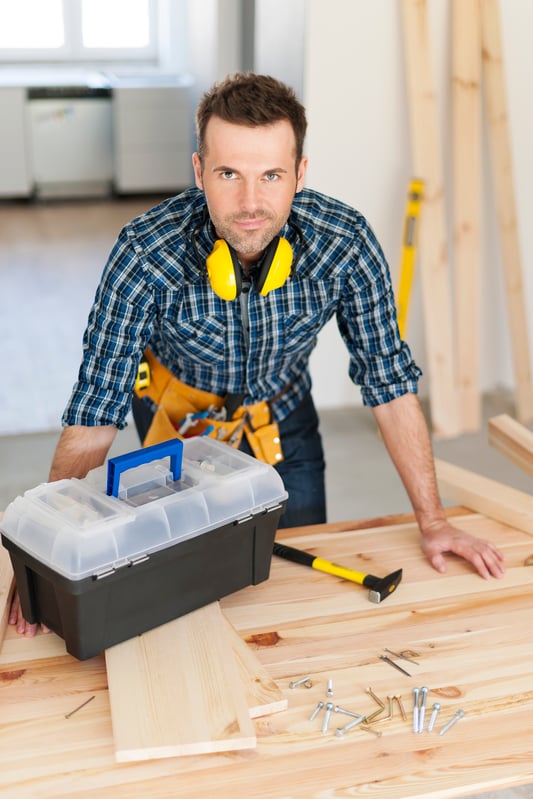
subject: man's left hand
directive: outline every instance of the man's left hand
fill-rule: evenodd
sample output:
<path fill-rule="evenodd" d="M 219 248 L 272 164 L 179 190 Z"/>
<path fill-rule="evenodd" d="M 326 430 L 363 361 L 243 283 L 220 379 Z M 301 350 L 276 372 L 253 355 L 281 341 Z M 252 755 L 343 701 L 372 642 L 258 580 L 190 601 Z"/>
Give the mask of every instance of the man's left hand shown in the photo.
<path fill-rule="evenodd" d="M 422 536 L 422 549 L 432 566 L 438 571 L 442 573 L 446 572 L 446 564 L 443 555 L 447 552 L 453 553 L 472 563 L 480 575 L 485 579 L 492 577 L 501 578 L 505 573 L 503 553 L 489 542 L 471 535 L 451 525 L 445 521 L 439 521 L 424 530 Z"/>

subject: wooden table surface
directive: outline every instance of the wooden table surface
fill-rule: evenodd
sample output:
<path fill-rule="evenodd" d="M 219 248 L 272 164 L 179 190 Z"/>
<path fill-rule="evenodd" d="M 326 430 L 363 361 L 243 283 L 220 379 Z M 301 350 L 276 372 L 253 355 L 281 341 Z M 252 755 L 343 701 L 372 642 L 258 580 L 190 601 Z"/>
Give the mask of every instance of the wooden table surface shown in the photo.
<path fill-rule="evenodd" d="M 533 553 L 533 537 L 463 509 L 449 510 L 457 526 L 496 542 L 506 553 L 507 575 L 501 580 L 482 581 L 465 562 L 450 556 L 446 576 L 433 571 L 420 552 L 417 530 L 410 515 L 279 531 L 278 539 L 347 566 L 381 576 L 401 567 L 404 581 L 383 604 L 370 604 L 365 588 L 273 557 L 270 581 L 234 594 L 222 601 L 225 614 L 284 690 L 290 709 L 255 721 L 258 748 L 241 752 L 173 758 L 141 763 L 115 763 L 104 657 L 79 662 L 65 652 L 63 642 L 53 634 L 25 640 L 9 629 L 0 656 L 0 794 L 3 799 L 56 799 L 63 797 L 110 799 L 173 799 L 178 796 L 188 799 L 327 799 L 358 796 L 386 799 L 454 797 L 533 782 L 533 637 L 531 633 L 533 598 L 533 567 L 524 564 Z M 407 715 L 405 722 L 396 709 L 392 718 L 378 725 L 381 737 L 356 729 L 339 738 L 333 732 L 349 718 L 335 713 L 328 733 L 321 730 L 323 716 L 308 720 L 318 701 L 326 701 L 327 680 L 333 680 L 334 703 L 367 715 L 378 707 L 364 689 L 371 687 L 377 696 L 401 695 Z M 442 705 L 434 733 L 412 732 L 412 688 L 428 686 L 428 709 L 437 701 Z M 401 663 L 413 676 L 406 676 L 378 658 L 385 646 L 394 651 L 411 650 L 418 664 Z M 467 714 L 443 736 L 437 733 L 459 707 Z M 290 680 L 310 674 L 313 688 L 289 688 Z M 93 700 L 66 720 L 64 716 L 91 696 Z"/>

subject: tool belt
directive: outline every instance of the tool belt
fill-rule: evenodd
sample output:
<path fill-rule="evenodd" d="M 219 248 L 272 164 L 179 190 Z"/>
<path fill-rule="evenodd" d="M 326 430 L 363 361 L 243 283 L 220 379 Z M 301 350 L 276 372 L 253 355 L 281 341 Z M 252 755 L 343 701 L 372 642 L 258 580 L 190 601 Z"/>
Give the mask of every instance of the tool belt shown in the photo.
<path fill-rule="evenodd" d="M 146 350 L 141 368 L 143 379 L 136 382 L 135 393 L 140 398 L 149 397 L 157 407 L 143 444 L 147 446 L 175 437 L 183 439 L 199 435 L 209 436 L 238 448 L 244 434 L 255 457 L 271 465 L 279 463 L 283 460 L 278 424 L 271 420 L 271 409 L 267 401 L 245 406 L 239 403 L 237 408 L 232 407 L 233 394 L 225 398 L 190 386 L 177 379 L 169 370 L 160 363 L 150 350 Z"/>

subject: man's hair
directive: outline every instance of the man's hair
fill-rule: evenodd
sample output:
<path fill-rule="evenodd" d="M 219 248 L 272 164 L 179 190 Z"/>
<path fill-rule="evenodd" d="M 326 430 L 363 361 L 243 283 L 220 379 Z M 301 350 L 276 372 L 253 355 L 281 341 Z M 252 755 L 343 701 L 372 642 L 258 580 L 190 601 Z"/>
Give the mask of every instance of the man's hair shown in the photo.
<path fill-rule="evenodd" d="M 296 150 L 296 169 L 301 160 L 307 124 L 305 109 L 298 100 L 292 88 L 270 76 L 260 75 L 250 72 L 233 74 L 214 86 L 201 97 L 196 114 L 197 150 L 201 160 L 206 154 L 205 132 L 208 122 L 212 116 L 216 116 L 229 123 L 252 127 L 267 125 L 283 120 L 289 121 L 295 134 Z"/>

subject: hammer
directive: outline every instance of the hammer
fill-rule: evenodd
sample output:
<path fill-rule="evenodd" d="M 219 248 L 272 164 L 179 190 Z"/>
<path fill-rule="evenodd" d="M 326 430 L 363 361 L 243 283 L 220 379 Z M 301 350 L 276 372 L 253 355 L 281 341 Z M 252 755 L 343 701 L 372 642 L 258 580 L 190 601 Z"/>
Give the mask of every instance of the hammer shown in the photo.
<path fill-rule="evenodd" d="M 385 599 L 396 589 L 402 578 L 402 569 L 397 570 L 382 578 L 343 567 L 301 550 L 275 542 L 273 546 L 273 554 L 293 562 L 308 566 L 320 571 L 363 585 L 369 589 L 368 597 L 370 602 L 379 603 Z"/>

